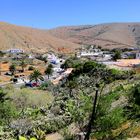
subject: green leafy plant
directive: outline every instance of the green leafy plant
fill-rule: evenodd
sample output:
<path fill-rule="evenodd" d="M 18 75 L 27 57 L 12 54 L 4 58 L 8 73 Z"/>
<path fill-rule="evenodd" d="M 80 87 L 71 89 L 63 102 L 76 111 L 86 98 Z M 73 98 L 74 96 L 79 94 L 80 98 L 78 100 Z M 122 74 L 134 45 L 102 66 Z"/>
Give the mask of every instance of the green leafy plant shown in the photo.
<path fill-rule="evenodd" d="M 16 71 L 16 67 L 15 64 L 11 64 L 13 65 L 10 65 L 9 70 L 12 74 L 13 75 L 14 75 Z"/>
<path fill-rule="evenodd" d="M 19 136 L 19 140 L 27 140 L 25 137 L 21 136 Z"/>
<path fill-rule="evenodd" d="M 22 60 L 20 63 L 20 65 L 22 69 L 23 73 L 24 72 L 24 68 L 27 66 L 27 62 L 26 64 L 25 60 Z"/>
<path fill-rule="evenodd" d="M 46 82 L 44 83 L 42 83 L 39 88 L 41 90 L 47 90 L 48 86 L 48 83 Z"/>
<path fill-rule="evenodd" d="M 49 64 L 44 73 L 47 75 L 48 75 L 48 80 L 49 78 L 49 76 L 52 75 L 53 71 L 53 69 L 51 68 L 53 68 L 52 64 Z"/>
<path fill-rule="evenodd" d="M 33 71 L 31 70 L 35 70 L 36 69 L 32 66 L 29 66 L 28 70 Z"/>
<path fill-rule="evenodd" d="M 117 61 L 115 60 L 120 59 L 121 59 L 121 51 L 119 50 L 115 50 L 113 57 L 113 60 Z"/>
<path fill-rule="evenodd" d="M 31 81 L 35 80 L 36 82 L 36 83 L 40 80 L 44 80 L 41 73 L 37 70 L 33 70 L 35 71 L 30 75 L 30 79 Z"/>

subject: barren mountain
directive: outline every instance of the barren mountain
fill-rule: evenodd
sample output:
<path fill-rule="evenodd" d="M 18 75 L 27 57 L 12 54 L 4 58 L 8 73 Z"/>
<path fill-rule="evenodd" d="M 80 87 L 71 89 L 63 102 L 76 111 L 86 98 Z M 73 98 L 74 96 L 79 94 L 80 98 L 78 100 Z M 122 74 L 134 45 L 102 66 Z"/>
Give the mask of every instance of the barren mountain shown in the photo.
<path fill-rule="evenodd" d="M 94 44 L 99 45 L 106 48 L 121 48 L 136 47 L 140 45 L 140 23 L 113 23 L 107 24 L 93 25 L 77 26 L 73 26 L 61 27 L 50 30 L 43 30 L 26 27 L 18 26 L 2 22 L 0 22 L 0 50 L 6 50 L 12 48 L 20 48 L 27 51 L 38 52 L 42 52 L 53 51 L 61 53 L 68 53 L 72 52 L 80 46 L 79 44 Z"/>
<path fill-rule="evenodd" d="M 81 44 L 94 44 L 99 45 L 105 48 L 121 48 L 136 47 L 140 45 L 140 23 L 111 23 L 107 24 L 92 25 L 78 26 L 73 26 L 61 27 L 50 30 L 48 32 L 52 35 L 58 38 L 63 39 L 70 41 L 74 43 Z"/>
<path fill-rule="evenodd" d="M 46 30 L 42 30 L 25 27 L 18 26 L 2 22 L 0 22 L 0 50 L 6 50 L 12 48 L 19 48 L 27 51 L 40 52 L 46 52 L 51 50 L 56 52 L 65 53 L 73 52 L 75 49 L 75 48 L 79 47 L 79 45 L 68 41 L 65 41 L 61 39 L 59 39 L 48 34 Z"/>

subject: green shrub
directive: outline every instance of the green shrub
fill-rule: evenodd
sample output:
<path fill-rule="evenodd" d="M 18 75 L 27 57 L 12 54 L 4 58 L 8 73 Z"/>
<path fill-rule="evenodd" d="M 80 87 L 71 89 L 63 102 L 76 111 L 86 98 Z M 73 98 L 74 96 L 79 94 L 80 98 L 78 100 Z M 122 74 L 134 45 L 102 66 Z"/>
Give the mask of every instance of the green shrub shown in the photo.
<path fill-rule="evenodd" d="M 118 86 L 114 91 L 109 93 L 106 95 L 104 95 L 100 98 L 99 103 L 97 107 L 97 112 L 96 116 L 95 125 L 96 133 L 95 131 L 94 136 L 98 139 L 113 139 L 112 136 L 113 138 L 112 130 L 118 128 L 122 123 L 126 121 L 127 117 L 127 114 L 126 116 L 124 108 L 118 107 L 112 107 L 112 103 L 118 100 L 121 95 L 120 91 L 121 92 L 125 91 L 124 90 L 122 86 Z"/>
<path fill-rule="evenodd" d="M 75 140 L 75 136 L 70 133 L 68 129 L 69 128 L 64 128 L 62 134 L 64 138 L 64 140 Z"/>
<path fill-rule="evenodd" d="M 47 90 L 48 86 L 48 83 L 46 82 L 44 83 L 42 83 L 39 88 L 41 90 Z"/>
<path fill-rule="evenodd" d="M 29 66 L 28 70 L 31 71 L 36 69 L 32 66 Z"/>
<path fill-rule="evenodd" d="M 124 80 L 129 78 L 133 76 L 135 73 L 134 71 L 125 71 L 114 69 L 109 69 L 110 75 L 114 80 Z"/>
<path fill-rule="evenodd" d="M 139 118 L 140 114 L 140 84 L 139 83 L 137 84 L 133 87 L 132 88 L 130 91 L 128 98 L 129 96 L 129 103 L 127 109 L 127 113 L 130 118 L 132 117 L 133 118 Z"/>
<path fill-rule="evenodd" d="M 45 140 L 45 132 L 38 128 L 38 129 L 34 129 L 34 133 L 35 133 L 36 138 L 32 138 L 32 140 Z M 36 138 L 38 138 L 36 139 Z M 31 140 L 31 139 L 30 140 Z"/>
<path fill-rule="evenodd" d="M 140 106 L 140 84 L 138 84 L 132 89 L 132 93 L 134 100 L 134 102 L 135 104 Z"/>
<path fill-rule="evenodd" d="M 56 118 L 55 117 L 51 119 L 49 120 L 50 119 L 46 120 L 42 121 L 44 122 L 39 122 L 39 126 L 38 124 L 37 129 L 38 130 L 46 134 L 55 133 L 53 132 L 58 132 L 59 130 L 65 128 L 68 124 L 69 126 L 69 122 L 65 121 L 65 118 L 58 118 L 60 117 Z"/>
<path fill-rule="evenodd" d="M 86 62 L 83 66 L 83 72 L 86 73 L 90 72 L 91 70 L 95 69 L 95 68 L 98 64 L 96 62 L 92 61 L 90 61 Z"/>
<path fill-rule="evenodd" d="M 27 140 L 25 137 L 21 136 L 19 136 L 19 140 Z"/>
<path fill-rule="evenodd" d="M 83 64 L 83 62 L 82 61 L 75 58 L 76 57 L 72 57 L 68 59 L 67 59 L 64 64 L 61 65 L 61 68 L 65 69 L 70 68 L 74 68 L 78 67 L 78 66 Z"/>
<path fill-rule="evenodd" d="M 7 101 L 3 103 L 0 103 L 0 124 L 9 124 L 9 122 L 18 116 L 17 110 L 16 107 L 9 101 Z"/>
<path fill-rule="evenodd" d="M 4 89 L 0 89 L 0 124 L 6 124 L 10 122 L 10 120 L 14 118 L 15 116 L 16 118 L 17 113 L 16 115 L 17 111 L 16 113 L 16 109 L 14 105 L 14 103 L 13 105 L 10 101 L 10 98 L 7 97 L 7 93 L 2 90 Z"/>
<path fill-rule="evenodd" d="M 99 124 L 101 131 L 105 131 L 117 128 L 121 123 L 125 121 L 125 119 L 123 109 L 119 108 L 116 108 L 110 112 L 109 113 L 105 115 L 98 119 L 101 119 L 97 121 L 99 121 Z"/>
<path fill-rule="evenodd" d="M 35 138 L 30 138 L 30 140 L 38 140 Z"/>
<path fill-rule="evenodd" d="M 121 51 L 120 50 L 116 50 L 114 51 L 113 60 L 117 61 L 115 60 L 120 59 L 121 59 Z"/>

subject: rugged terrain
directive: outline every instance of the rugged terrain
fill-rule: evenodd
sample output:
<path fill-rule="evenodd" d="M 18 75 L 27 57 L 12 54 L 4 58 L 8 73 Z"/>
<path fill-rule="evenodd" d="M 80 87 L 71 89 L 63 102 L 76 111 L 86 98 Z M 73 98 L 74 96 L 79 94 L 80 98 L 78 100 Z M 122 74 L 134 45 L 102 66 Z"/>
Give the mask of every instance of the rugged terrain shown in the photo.
<path fill-rule="evenodd" d="M 92 25 L 78 26 L 73 26 L 59 27 L 48 31 L 49 33 L 58 38 L 64 39 L 70 41 L 74 43 L 83 44 L 96 44 L 101 46 L 105 48 L 121 48 L 136 47 L 140 45 L 140 23 L 109 23 L 107 24 Z"/>
<path fill-rule="evenodd" d="M 65 41 L 61 39 L 59 39 L 48 34 L 46 30 L 41 30 L 27 27 L 23 27 L 10 24 L 2 22 L 0 22 L 0 50 L 6 50 L 12 48 L 18 48 L 22 49 L 26 51 L 41 52 L 46 52 L 51 50 L 57 52 L 66 53 L 73 52 L 74 49 L 78 47 L 79 47 L 79 45 L 72 43 L 68 41 Z"/>
<path fill-rule="evenodd" d="M 140 23 L 111 23 L 107 24 L 76 26 L 71 26 L 59 27 L 54 29 L 48 30 L 44 30 L 26 27 L 18 26 L 2 22 L 0 22 L 0 50 L 6 50 L 12 48 L 20 48 L 26 50 L 24 51 L 37 52 L 42 52 L 53 51 L 61 53 L 69 53 L 74 52 L 74 50 L 78 48 L 82 44 L 91 44 L 89 45 L 95 44 L 101 46 L 105 48 L 123 48 L 138 47 L 140 44 Z"/>

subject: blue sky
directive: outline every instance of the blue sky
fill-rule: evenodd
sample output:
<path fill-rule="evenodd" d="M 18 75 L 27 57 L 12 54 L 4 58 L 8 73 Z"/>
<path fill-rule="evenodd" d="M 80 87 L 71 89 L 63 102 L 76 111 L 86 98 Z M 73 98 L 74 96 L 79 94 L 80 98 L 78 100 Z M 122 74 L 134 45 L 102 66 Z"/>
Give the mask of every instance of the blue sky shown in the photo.
<path fill-rule="evenodd" d="M 46 29 L 66 25 L 73 25 L 94 24 L 102 23 L 115 22 L 140 22 L 140 0 L 0 0 L 0 21 L 8 22 L 14 24 L 28 26 Z"/>

